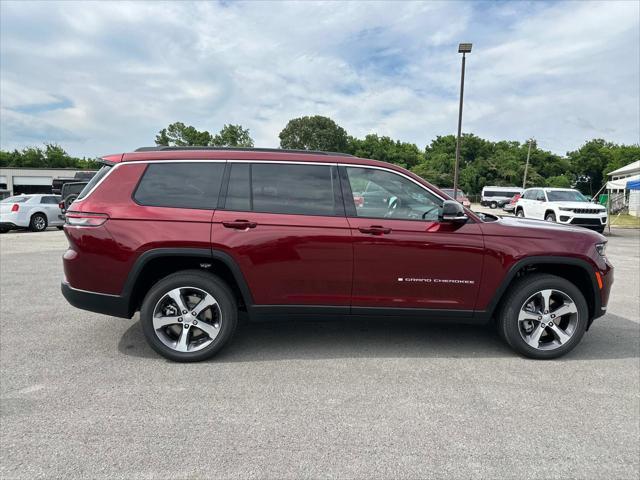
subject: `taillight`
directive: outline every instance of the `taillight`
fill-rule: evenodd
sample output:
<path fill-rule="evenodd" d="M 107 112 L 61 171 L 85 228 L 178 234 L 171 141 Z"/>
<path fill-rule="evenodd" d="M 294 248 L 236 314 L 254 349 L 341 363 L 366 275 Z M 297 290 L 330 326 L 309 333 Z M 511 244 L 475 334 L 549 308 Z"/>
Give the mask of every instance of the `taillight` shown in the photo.
<path fill-rule="evenodd" d="M 11 208 L 11 212 L 18 212 L 19 210 L 19 204 L 15 203 L 17 204 L 13 204 Z"/>
<path fill-rule="evenodd" d="M 64 203 L 64 201 L 60 201 L 58 205 L 60 209 L 64 209 L 65 208 Z"/>
<path fill-rule="evenodd" d="M 68 212 L 65 217 L 67 224 L 72 226 L 95 227 L 99 226 L 105 223 L 109 218 L 107 214 L 92 213 Z"/>

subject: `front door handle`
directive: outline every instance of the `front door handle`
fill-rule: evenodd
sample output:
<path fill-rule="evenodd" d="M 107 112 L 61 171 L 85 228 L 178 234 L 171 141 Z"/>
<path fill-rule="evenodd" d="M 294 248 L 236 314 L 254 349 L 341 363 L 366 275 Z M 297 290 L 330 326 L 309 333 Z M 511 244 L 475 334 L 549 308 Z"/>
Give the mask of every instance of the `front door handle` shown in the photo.
<path fill-rule="evenodd" d="M 387 234 L 391 233 L 391 228 L 384 227 L 375 225 L 368 227 L 360 227 L 358 228 L 360 232 L 368 234 L 378 235 Z"/>
<path fill-rule="evenodd" d="M 254 228 L 257 226 L 257 223 L 246 220 L 237 220 L 233 221 L 222 222 L 224 227 L 229 228 L 243 230 Z"/>

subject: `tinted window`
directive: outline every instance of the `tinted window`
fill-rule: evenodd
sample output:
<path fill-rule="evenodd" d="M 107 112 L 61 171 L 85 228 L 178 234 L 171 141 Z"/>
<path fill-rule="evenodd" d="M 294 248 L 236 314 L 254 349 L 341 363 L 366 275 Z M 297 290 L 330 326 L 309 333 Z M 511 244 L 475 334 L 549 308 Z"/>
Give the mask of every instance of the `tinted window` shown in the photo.
<path fill-rule="evenodd" d="M 397 174 L 381 170 L 355 167 L 346 167 L 347 173 L 352 192 L 364 192 L 360 194 L 353 194 L 357 197 L 356 206 L 356 215 L 360 217 L 379 218 L 437 220 L 440 206 L 442 202 L 437 197 L 415 183 Z M 372 183 L 376 188 L 371 188 Z"/>
<path fill-rule="evenodd" d="M 52 196 L 44 196 L 43 198 L 42 196 L 40 203 L 43 204 L 56 204 L 56 206 L 59 202 L 56 197 Z"/>
<path fill-rule="evenodd" d="M 77 198 L 79 200 L 83 199 L 93 188 L 108 172 L 112 167 L 111 165 L 104 165 L 92 178 L 81 191 Z M 53 193 L 58 193 L 57 191 Z"/>
<path fill-rule="evenodd" d="M 251 175 L 253 210 L 257 212 L 331 216 L 336 215 L 339 211 L 336 207 L 336 192 L 339 187 L 337 177 L 336 168 L 323 165 L 267 164 L 251 164 Z"/>
<path fill-rule="evenodd" d="M 250 179 L 250 164 L 233 163 L 231 167 L 227 192 L 224 208 L 228 210 L 243 211 L 249 211 L 252 209 L 251 204 Z"/>
<path fill-rule="evenodd" d="M 164 162 L 149 164 L 134 195 L 135 201 L 142 205 L 181 208 L 204 209 L 212 209 L 216 208 L 224 167 L 224 162 L 213 163 L 209 162 L 197 162 L 173 163 Z"/>

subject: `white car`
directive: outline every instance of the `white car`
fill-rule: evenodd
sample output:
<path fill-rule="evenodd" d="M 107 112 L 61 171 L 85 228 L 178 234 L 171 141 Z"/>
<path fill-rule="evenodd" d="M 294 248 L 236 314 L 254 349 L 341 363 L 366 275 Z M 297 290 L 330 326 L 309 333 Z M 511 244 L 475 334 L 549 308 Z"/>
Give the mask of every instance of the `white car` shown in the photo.
<path fill-rule="evenodd" d="M 33 231 L 43 231 L 50 226 L 55 226 L 61 229 L 64 224 L 64 220 L 59 205 L 60 197 L 49 194 L 36 194 L 32 195 L 19 195 L 6 198 L 0 202 L 0 233 L 5 233 L 13 229 L 28 228 Z"/>
<path fill-rule="evenodd" d="M 602 233 L 607 223 L 607 212 L 605 207 L 591 202 L 577 190 L 562 188 L 530 188 L 525 190 L 516 203 L 515 211 L 516 216 L 543 220 L 560 223 L 580 226 L 592 229 Z"/>

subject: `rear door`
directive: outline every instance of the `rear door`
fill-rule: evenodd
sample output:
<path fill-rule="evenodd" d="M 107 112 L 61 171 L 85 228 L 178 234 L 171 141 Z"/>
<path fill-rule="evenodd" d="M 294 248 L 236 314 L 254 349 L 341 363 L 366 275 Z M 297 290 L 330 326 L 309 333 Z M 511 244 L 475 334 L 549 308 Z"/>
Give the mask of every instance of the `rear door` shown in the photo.
<path fill-rule="evenodd" d="M 408 313 L 404 309 L 411 309 L 420 315 L 419 309 L 458 311 L 457 314 L 470 316 L 475 305 L 481 274 L 484 251 L 482 234 L 478 225 L 470 222 L 460 226 L 438 222 L 438 216 L 443 200 L 413 180 L 394 172 L 378 168 L 341 166 L 340 170 L 348 218 L 354 240 L 353 313 L 376 314 Z M 389 200 L 387 204 L 368 207 L 364 205 L 357 207 L 350 196 L 367 182 L 375 182 Z"/>
<path fill-rule="evenodd" d="M 59 225 L 63 223 L 60 217 L 60 209 L 58 203 L 57 197 L 52 195 L 48 195 L 40 197 L 40 209 L 46 214 L 47 218 L 48 225 L 54 226 L 55 225 Z"/>
<path fill-rule="evenodd" d="M 264 313 L 295 311 L 300 307 L 306 307 L 306 311 L 313 311 L 312 307 L 334 307 L 335 313 L 348 313 L 351 296 L 353 255 L 350 230 L 344 212 L 336 165 L 311 163 L 229 162 L 227 187 L 218 209 L 214 214 L 212 232 L 212 248 L 224 251 L 231 255 L 239 266 L 252 294 L 254 304 Z"/>

